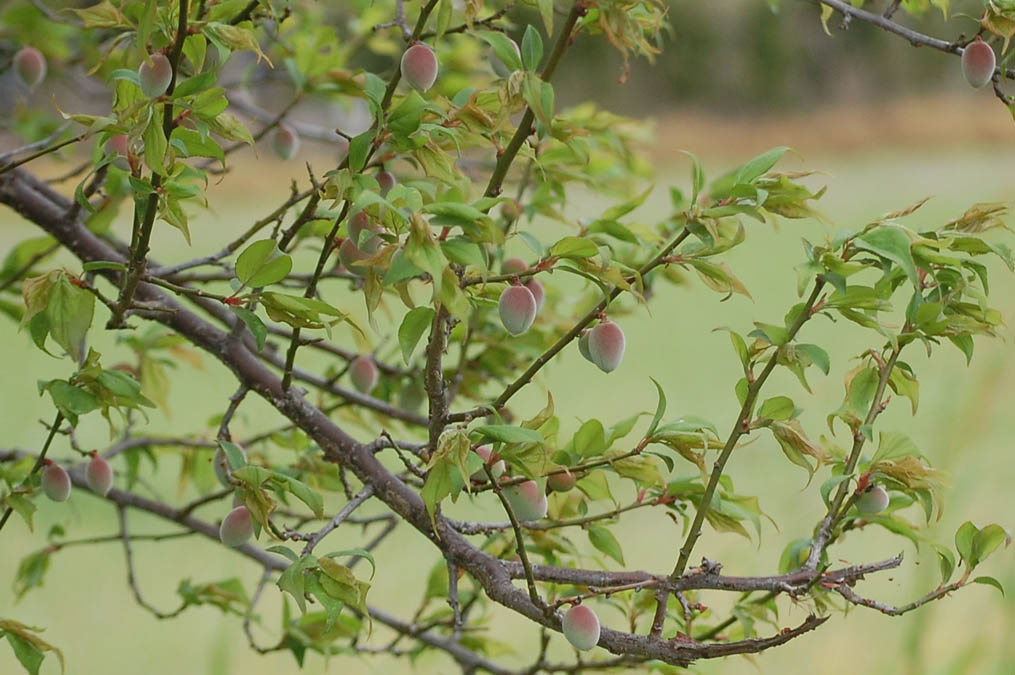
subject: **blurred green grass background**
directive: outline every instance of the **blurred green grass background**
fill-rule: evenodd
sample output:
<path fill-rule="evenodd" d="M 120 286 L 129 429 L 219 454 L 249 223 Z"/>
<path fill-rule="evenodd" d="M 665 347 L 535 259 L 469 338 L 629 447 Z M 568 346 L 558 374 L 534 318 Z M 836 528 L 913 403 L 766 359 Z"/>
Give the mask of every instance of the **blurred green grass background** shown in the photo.
<path fill-rule="evenodd" d="M 711 419 L 724 435 L 738 410 L 732 389 L 740 369 L 725 336 L 712 330 L 725 325 L 746 332 L 753 320 L 778 321 L 796 299 L 794 266 L 802 259 L 801 238 L 819 239 L 831 228 L 813 221 L 782 221 L 777 228 L 748 222 L 748 241 L 726 258 L 754 295 L 754 301 L 738 296 L 724 302 L 695 280 L 682 288 L 659 284 L 649 312 L 641 308 L 623 320 L 629 347 L 623 368 L 609 376 L 596 371 L 569 349 L 520 398 L 514 408 L 524 417 L 543 405 L 543 387 L 552 389 L 565 431 L 596 415 L 608 423 L 655 407 L 654 376 L 669 396 L 668 419 L 691 413 Z M 55 555 L 44 585 L 16 603 L 10 584 L 21 557 L 45 545 L 45 532 L 59 522 L 75 537 L 116 532 L 114 508 L 78 491 L 66 506 L 40 500 L 34 535 L 16 518 L 0 536 L 0 615 L 47 628 L 43 637 L 65 650 L 69 674 L 145 672 L 150 675 L 298 672 L 289 652 L 260 656 L 248 649 L 239 621 L 210 607 L 192 608 L 175 620 L 160 622 L 136 605 L 127 586 L 122 551 L 116 543 L 69 549 Z M 1012 326 L 1015 322 L 1015 277 L 993 262 L 992 299 L 1005 315 L 1004 340 L 978 341 L 971 368 L 951 345 L 929 357 L 915 348 L 908 358 L 921 378 L 921 405 L 914 419 L 905 401 L 893 404 L 877 427 L 907 432 L 934 464 L 950 473 L 945 515 L 927 534 L 950 545 L 956 527 L 968 518 L 980 526 L 992 521 L 1013 528 L 1015 465 L 1011 458 L 1015 420 L 1010 407 L 1015 362 L 1011 357 Z M 974 586 L 899 619 L 863 609 L 836 616 L 817 631 L 749 661 L 742 657 L 695 665 L 701 673 L 801 673 L 1010 674 L 1015 666 L 1015 566 L 1011 548 L 992 556 L 981 571 L 998 577 L 1009 591 L 1008 600 L 987 586 Z M 856 228 L 877 215 L 935 195 L 909 222 L 915 226 L 939 226 L 976 201 L 1012 201 L 1014 158 L 1003 146 L 977 146 L 939 151 L 871 149 L 849 155 L 790 156 L 782 167 L 824 171 L 809 184 L 830 186 L 818 207 L 838 225 Z M 817 490 L 827 470 L 804 492 L 806 474 L 790 464 L 766 436 L 736 452 L 730 470 L 740 493 L 761 495 L 761 505 L 780 525 L 765 522 L 761 542 L 706 531 L 695 552 L 723 563 L 728 574 L 772 574 L 785 543 L 809 533 L 822 508 Z M 192 538 L 156 544 L 134 544 L 139 582 L 150 602 L 165 610 L 176 607 L 175 587 L 183 577 L 198 583 L 239 576 L 251 591 L 260 574 L 255 565 L 207 540 Z M 36 396 L 36 380 L 66 376 L 68 363 L 45 356 L 8 322 L 3 331 L 0 367 L 7 383 L 0 393 L 4 424 L 2 446 L 37 450 L 43 434 L 35 420 L 51 418 L 50 402 Z M 833 360 L 829 377 L 811 375 L 812 397 L 787 373 L 772 377 L 766 395 L 787 394 L 805 408 L 804 423 L 812 437 L 824 432 L 824 415 L 841 402 L 843 377 L 855 355 L 879 343 L 859 327 L 820 320 L 804 328 L 803 339 L 825 345 Z M 906 554 L 901 569 L 863 581 L 858 590 L 884 601 L 905 604 L 937 586 L 939 573 L 931 550 L 868 528 L 834 548 L 834 555 L 852 563 Z M 370 602 L 407 619 L 416 608 L 437 553 L 422 537 L 403 527 L 375 552 L 378 566 Z M 158 434 L 209 427 L 207 420 L 221 411 L 234 386 L 222 367 L 205 357 L 201 371 L 182 364 L 171 393 L 172 418 L 155 411 L 144 431 Z M 212 250 L 283 198 L 286 185 L 262 186 L 244 170 L 225 181 L 213 212 L 194 223 L 194 251 Z M 647 509 L 631 515 L 616 529 L 631 568 L 670 570 L 683 534 L 668 518 Z M 409 663 L 388 658 L 334 657 L 329 661 L 312 654 L 303 672 L 409 673 Z M 515 647 L 519 665 L 537 649 L 536 634 L 508 610 L 494 608 L 490 634 Z M 688 163 L 676 159 L 663 167 L 654 196 L 634 217 L 649 223 L 667 214 L 669 184 L 687 188 Z M 237 438 L 278 423 L 259 400 L 244 404 L 233 429 Z M 265 628 L 254 630 L 263 645 L 278 639 L 279 595 L 270 589 L 259 608 Z M 179 504 L 195 494 L 176 495 L 177 462 L 167 456 L 150 490 Z M 0 244 L 5 248 L 37 232 L 6 210 L 0 212 Z M 162 259 L 190 257 L 176 233 L 163 226 L 154 245 Z M 743 148 L 702 155 L 712 176 L 751 156 Z M 109 432 L 98 417 L 81 422 L 83 447 L 103 447 Z M 134 533 L 171 531 L 171 526 L 139 512 L 129 515 Z M 426 655 L 416 662 L 418 672 L 459 672 L 444 656 Z M 326 541 L 332 550 L 359 545 L 359 531 L 342 527 Z M 109 364 L 128 357 L 127 351 L 104 337 L 96 345 Z M 779 627 L 796 625 L 807 613 L 782 599 Z M 460 503 L 449 511 L 496 519 L 493 503 L 483 500 L 473 511 Z M 0 673 L 19 672 L 8 648 L 0 648 Z M 603 201 L 576 199 L 581 215 L 593 215 Z M 712 593 L 701 600 L 721 610 L 731 599 Z M 604 608 L 604 623 L 622 628 L 621 615 Z M 378 625 L 369 644 L 381 645 L 391 635 Z M 565 660 L 570 652 L 556 639 L 551 654 Z M 301 352 L 300 364 L 312 368 L 324 364 Z M 67 460 L 72 453 L 58 441 L 54 456 Z M 219 506 L 198 512 L 212 521 L 221 515 Z M 47 659 L 43 673 L 58 673 L 55 660 Z M 794 144 L 791 133 L 772 142 Z M 691 472 L 678 461 L 677 476 Z"/>

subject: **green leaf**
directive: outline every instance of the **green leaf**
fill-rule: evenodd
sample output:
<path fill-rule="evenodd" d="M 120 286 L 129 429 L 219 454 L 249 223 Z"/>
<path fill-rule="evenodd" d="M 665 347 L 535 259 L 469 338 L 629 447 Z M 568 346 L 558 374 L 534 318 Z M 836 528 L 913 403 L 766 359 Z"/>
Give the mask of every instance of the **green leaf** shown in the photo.
<path fill-rule="evenodd" d="M 543 47 L 542 38 L 532 24 L 528 24 L 524 34 L 521 46 L 522 63 L 527 70 L 536 72 L 542 59 L 543 51 Z"/>
<path fill-rule="evenodd" d="M 562 239 L 555 243 L 551 248 L 549 252 L 549 256 L 568 258 L 582 259 L 592 257 L 598 255 L 599 251 L 595 243 L 590 240 L 578 237 L 569 236 Z"/>
<path fill-rule="evenodd" d="M 589 457 L 596 456 L 603 453 L 607 448 L 605 433 L 602 423 L 596 419 L 591 419 L 584 422 L 574 436 L 573 443 L 575 452 L 583 457 Z"/>
<path fill-rule="evenodd" d="M 752 159 L 740 167 L 737 172 L 735 182 L 737 184 L 751 183 L 774 167 L 774 166 L 789 149 L 788 147 L 781 146 L 772 149 Z"/>
<path fill-rule="evenodd" d="M 497 58 L 506 66 L 509 71 L 515 71 L 523 69 L 523 65 L 519 56 L 519 50 L 516 44 L 506 35 L 500 32 L 494 31 L 479 31 L 473 34 L 488 43 L 492 48 Z"/>
<path fill-rule="evenodd" d="M 1009 540 L 1007 532 L 999 524 L 990 524 L 978 531 L 973 537 L 971 549 L 972 558 L 979 564 L 992 554 L 1001 544 Z"/>
<path fill-rule="evenodd" d="M 404 362 L 409 365 L 415 346 L 431 324 L 434 316 L 434 310 L 429 307 L 417 307 L 406 314 L 398 330 L 398 337 Z"/>
<path fill-rule="evenodd" d="M 482 425 L 473 429 L 472 431 L 479 434 L 484 438 L 488 440 L 509 443 L 540 443 L 544 440 L 542 434 L 535 430 L 509 425 Z"/>
<path fill-rule="evenodd" d="M 905 272 L 910 281 L 915 287 L 919 282 L 915 262 L 912 255 L 910 239 L 901 228 L 890 226 L 882 226 L 864 234 L 854 240 L 854 245 L 858 248 L 872 252 L 899 265 Z"/>
<path fill-rule="evenodd" d="M 667 400 L 663 388 L 654 378 L 650 378 L 657 389 L 658 398 L 657 407 L 652 421 L 645 435 L 646 438 L 651 437 L 656 430 L 666 410 L 667 404 Z"/>
<path fill-rule="evenodd" d="M 599 526 L 590 526 L 588 530 L 588 535 L 591 542 L 595 548 L 613 559 L 623 566 L 625 564 L 622 550 L 618 541 L 612 533 L 607 528 Z"/>
<path fill-rule="evenodd" d="M 230 471 L 235 472 L 247 464 L 245 456 L 241 448 L 237 445 L 231 442 L 224 440 L 219 440 L 218 445 L 223 451 L 229 464 Z"/>
<path fill-rule="evenodd" d="M 1001 592 L 1002 596 L 1005 596 L 1004 589 L 1000 581 L 993 577 L 989 576 L 979 576 L 973 579 L 972 578 L 972 583 L 982 584 L 992 586 Z"/>
<path fill-rule="evenodd" d="M 372 128 L 355 137 L 350 141 L 348 159 L 350 169 L 355 172 L 360 172 L 365 165 L 369 151 L 372 146 L 376 133 L 376 129 Z"/>
<path fill-rule="evenodd" d="M 16 657 L 28 673 L 32 675 L 38 675 L 40 666 L 44 658 L 43 653 L 31 643 L 12 633 L 6 633 L 6 638 L 12 649 Z"/>
<path fill-rule="evenodd" d="M 976 565 L 972 556 L 973 550 L 973 540 L 978 530 L 971 521 L 967 521 L 960 526 L 955 535 L 955 544 L 960 557 L 970 568 Z"/>
<path fill-rule="evenodd" d="M 279 250 L 275 241 L 271 239 L 264 239 L 252 243 L 238 256 L 235 267 L 236 276 L 243 285 L 253 288 L 258 288 L 274 284 L 288 276 L 293 264 L 292 258 Z"/>
<path fill-rule="evenodd" d="M 253 311 L 240 307 L 233 307 L 232 310 L 246 325 L 255 339 L 257 350 L 260 351 L 263 349 L 268 333 L 267 327 Z"/>
<path fill-rule="evenodd" d="M 52 287 L 46 308 L 46 317 L 48 321 L 50 336 L 71 355 L 75 361 L 81 361 L 83 341 L 92 323 L 95 299 L 92 293 L 71 284 L 67 275 L 61 275 L 59 281 Z"/>
<path fill-rule="evenodd" d="M 796 348 L 806 353 L 814 364 L 826 375 L 830 372 L 830 358 L 826 351 L 818 345 L 805 343 L 796 344 Z"/>
<path fill-rule="evenodd" d="M 783 396 L 779 396 L 770 398 L 763 403 L 757 413 L 760 418 L 776 420 L 784 420 L 792 418 L 796 410 L 795 404 L 789 397 Z"/>

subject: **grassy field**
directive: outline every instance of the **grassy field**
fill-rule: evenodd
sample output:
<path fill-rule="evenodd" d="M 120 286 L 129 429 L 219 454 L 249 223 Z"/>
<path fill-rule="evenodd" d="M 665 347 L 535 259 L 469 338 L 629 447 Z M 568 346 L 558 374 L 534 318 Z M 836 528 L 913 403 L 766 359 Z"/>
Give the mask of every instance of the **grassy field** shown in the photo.
<path fill-rule="evenodd" d="M 725 338 L 711 331 L 722 325 L 747 330 L 753 320 L 778 321 L 795 298 L 795 265 L 802 257 L 800 237 L 819 239 L 829 228 L 810 220 L 772 227 L 751 223 L 748 243 L 728 256 L 730 264 L 754 294 L 754 302 L 738 296 L 724 302 L 698 285 L 661 288 L 648 313 L 642 309 L 625 320 L 629 349 L 623 369 L 608 376 L 585 366 L 571 349 L 520 397 L 519 413 L 534 411 L 543 401 L 542 387 L 552 388 L 564 426 L 572 430 L 586 417 L 618 420 L 656 405 L 650 375 L 667 388 L 670 417 L 697 413 L 727 430 L 738 409 L 732 390 L 739 368 Z M 0 584 L 0 615 L 48 628 L 44 636 L 65 650 L 70 674 L 145 672 L 152 675 L 297 672 L 289 653 L 258 656 L 248 649 L 238 620 L 210 608 L 193 609 L 177 620 L 160 622 L 135 604 L 127 586 L 121 550 L 116 544 L 71 549 L 56 555 L 44 586 L 16 603 L 9 584 Z M 1015 362 L 1011 357 L 1012 324 L 1015 319 L 1015 279 L 997 263 L 992 297 L 1006 317 L 1005 341 L 980 342 L 971 368 L 954 348 L 908 357 L 922 379 L 921 404 L 915 419 L 905 405 L 893 405 L 877 424 L 909 433 L 928 458 L 951 475 L 944 518 L 927 535 L 948 542 L 963 520 L 1013 526 L 1015 463 L 1010 460 L 1015 424 L 1010 408 Z M 837 615 L 817 632 L 754 659 L 733 659 L 696 666 L 700 673 L 895 673 L 936 675 L 978 673 L 1001 675 L 1015 667 L 1015 557 L 1010 549 L 994 555 L 982 572 L 999 577 L 1010 593 L 1006 600 L 987 586 L 974 586 L 904 618 L 889 618 L 863 608 Z M 893 150 L 789 159 L 786 167 L 821 170 L 830 190 L 819 206 L 837 225 L 851 227 L 932 194 L 937 196 L 912 218 L 912 223 L 937 227 L 976 201 L 1012 201 L 1013 155 L 1002 146 L 976 146 L 937 154 L 931 149 L 908 155 Z M 705 531 L 696 552 L 722 562 L 729 574 L 771 573 L 786 542 L 807 534 L 822 510 L 815 484 L 804 492 L 805 474 L 787 462 L 772 441 L 765 437 L 737 452 L 730 466 L 739 491 L 762 496 L 762 506 L 780 525 L 765 524 L 760 542 Z M 195 540 L 134 546 L 141 584 L 149 601 L 163 609 L 175 608 L 174 588 L 183 577 L 200 583 L 238 575 L 251 589 L 260 573 L 251 563 L 208 542 Z M 7 324 L 0 361 L 7 384 L 0 393 L 5 447 L 37 448 L 43 434 L 34 420 L 51 416 L 49 402 L 35 396 L 35 380 L 66 375 L 67 364 L 45 356 Z M 807 398 L 791 375 L 774 377 L 765 391 L 790 395 L 805 408 L 804 423 L 814 436 L 821 432 L 826 412 L 838 406 L 851 357 L 878 343 L 858 327 L 818 322 L 805 328 L 806 340 L 829 345 L 833 372 L 826 378 L 810 378 L 815 396 Z M 851 563 L 906 553 L 902 569 L 863 583 L 865 594 L 902 605 L 936 586 L 938 575 L 932 551 L 868 529 L 847 539 L 834 553 Z M 63 522 L 75 537 L 114 532 L 114 509 L 82 493 L 55 508 L 41 500 L 34 535 L 17 519 L 0 536 L 0 579 L 12 579 L 20 557 L 43 546 L 48 527 Z M 414 611 L 436 552 L 421 538 L 406 529 L 379 549 L 370 601 L 406 618 Z M 171 397 L 172 417 L 152 414 L 150 432 L 199 428 L 222 409 L 233 388 L 220 366 L 207 359 L 201 371 L 184 365 Z M 682 534 L 668 519 L 658 515 L 629 520 L 618 531 L 631 567 L 660 571 L 671 568 Z M 226 182 L 226 205 L 194 226 L 194 249 L 211 248 L 271 207 L 273 196 L 263 189 L 254 201 L 242 177 Z M 410 670 L 406 662 L 339 656 L 327 661 L 311 655 L 303 672 L 398 673 Z M 537 647 L 534 635 L 507 610 L 499 610 L 490 622 L 494 635 L 515 647 L 522 662 Z M 277 636 L 280 603 L 271 591 L 260 609 L 265 628 L 257 633 L 264 645 Z M 256 402 L 243 408 L 233 433 L 264 428 L 267 407 Z M 33 230 L 0 210 L 0 246 L 6 247 Z M 175 463 L 168 458 L 152 491 L 176 500 Z M 648 222 L 666 212 L 667 192 L 661 188 L 637 215 Z M 96 418 L 81 425 L 86 447 L 101 446 L 108 432 Z M 418 672 L 458 672 L 447 659 L 427 656 L 416 662 Z M 678 162 L 667 168 L 660 185 L 687 184 L 687 165 Z M 779 628 L 800 622 L 807 611 L 783 601 Z M 135 532 L 165 531 L 157 520 L 139 513 L 130 517 Z M 336 549 L 356 545 L 356 533 L 339 531 L 329 541 Z M 19 672 L 10 651 L 0 647 L 0 673 Z M 111 363 L 128 352 L 108 341 L 97 346 Z M 158 240 L 185 257 L 174 232 L 163 232 Z M 485 502 L 469 512 L 493 517 L 495 511 Z M 621 627 L 621 616 L 602 612 L 605 623 Z M 370 642 L 380 646 L 389 634 L 378 628 Z M 704 601 L 721 609 L 727 599 L 709 596 Z M 728 167 L 705 159 L 713 174 Z M 596 203 L 583 200 L 583 211 L 595 213 Z M 569 652 L 558 644 L 554 653 L 565 659 Z M 210 508 L 201 513 L 210 520 L 220 514 Z M 69 457 L 67 448 L 56 446 L 57 457 Z M 51 660 L 42 672 L 59 672 Z"/>

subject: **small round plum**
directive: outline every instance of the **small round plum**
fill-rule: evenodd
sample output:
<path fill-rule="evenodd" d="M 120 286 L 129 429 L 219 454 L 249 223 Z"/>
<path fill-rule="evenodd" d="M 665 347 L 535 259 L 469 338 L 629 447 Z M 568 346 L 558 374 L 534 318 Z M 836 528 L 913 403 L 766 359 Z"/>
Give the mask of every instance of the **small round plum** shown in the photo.
<path fill-rule="evenodd" d="M 438 73 L 438 63 L 436 55 L 430 47 L 423 43 L 417 41 L 405 51 L 401 60 L 401 74 L 412 88 L 422 92 L 429 90 L 436 81 Z"/>
<path fill-rule="evenodd" d="M 131 170 L 130 164 L 128 159 L 129 153 L 129 137 L 125 134 L 119 134 L 111 137 L 107 140 L 104 147 L 106 154 L 113 157 L 111 164 L 122 170 L 127 171 Z"/>
<path fill-rule="evenodd" d="M 550 489 L 556 492 L 567 492 L 576 485 L 577 477 L 570 471 L 565 468 L 563 472 L 554 473 L 549 475 L 547 479 L 547 483 Z"/>
<path fill-rule="evenodd" d="M 513 199 L 503 203 L 501 209 L 501 213 L 508 221 L 513 222 L 517 220 L 522 216 L 523 212 L 521 205 L 518 201 Z"/>
<path fill-rule="evenodd" d="M 44 80 L 47 70 L 47 64 L 45 56 L 37 49 L 33 47 L 27 46 L 20 49 L 13 58 L 14 72 L 29 89 L 33 89 Z"/>
<path fill-rule="evenodd" d="M 162 53 L 157 53 L 150 56 L 150 63 L 147 59 L 140 64 L 138 71 L 138 77 L 142 91 L 148 98 L 156 98 L 164 94 L 170 85 L 173 73 L 171 64 L 168 58 Z"/>
<path fill-rule="evenodd" d="M 349 369 L 350 380 L 355 388 L 362 393 L 370 393 L 377 385 L 379 378 L 379 371 L 372 357 L 368 355 L 359 355 L 350 362 Z"/>
<path fill-rule="evenodd" d="M 520 258 L 512 257 L 513 258 L 508 258 L 503 261 L 501 267 L 502 274 L 519 274 L 528 270 L 530 265 Z"/>
<path fill-rule="evenodd" d="M 398 183 L 394 175 L 388 171 L 383 169 L 376 174 L 376 179 L 378 182 L 382 196 L 386 196 L 389 191 Z"/>
<path fill-rule="evenodd" d="M 588 332 L 588 349 L 591 361 L 603 371 L 608 373 L 616 369 L 619 365 L 624 355 L 625 345 L 624 333 L 618 325 L 610 321 L 605 320 Z"/>
<path fill-rule="evenodd" d="M 962 72 L 967 82 L 975 88 L 981 88 L 991 81 L 996 67 L 996 58 L 993 49 L 977 35 L 975 40 L 966 46 L 962 53 L 961 60 Z"/>
<path fill-rule="evenodd" d="M 369 217 L 365 211 L 359 211 L 349 220 L 348 227 L 349 237 L 355 246 L 365 253 L 375 254 L 382 242 L 380 238 L 376 236 L 362 237 L 362 232 L 365 230 L 372 232 L 378 232 L 377 228 L 371 225 Z"/>
<path fill-rule="evenodd" d="M 70 477 L 66 470 L 61 466 L 55 463 L 48 463 L 42 471 L 41 484 L 43 490 L 47 497 L 54 501 L 61 502 L 65 501 L 69 498 L 72 486 Z"/>
<path fill-rule="evenodd" d="M 225 487 L 233 487 L 229 480 L 229 472 L 228 459 L 220 446 L 215 452 L 212 459 L 213 467 L 214 472 L 219 482 Z M 247 459 L 247 454 L 241 447 L 241 453 L 245 462 Z"/>
<path fill-rule="evenodd" d="M 541 310 L 545 302 L 545 291 L 544 287 L 540 281 L 534 278 L 531 278 L 523 284 L 529 289 L 535 299 L 536 305 L 537 313 Z"/>
<path fill-rule="evenodd" d="M 519 285 L 506 288 L 501 294 L 498 305 L 502 324 L 509 333 L 516 336 L 524 333 L 531 327 L 537 312 L 537 306 L 535 298 L 532 292 L 524 286 Z"/>
<path fill-rule="evenodd" d="M 92 457 L 86 469 L 86 481 L 90 489 L 97 494 L 104 497 L 108 494 L 113 485 L 114 480 L 114 476 L 112 468 L 108 461 L 96 453 L 93 453 Z"/>
<path fill-rule="evenodd" d="M 856 507 L 861 513 L 868 514 L 873 514 L 880 513 L 888 506 L 890 499 L 888 492 L 881 485 L 871 485 L 858 497 L 855 503 Z"/>
<path fill-rule="evenodd" d="M 290 159 L 297 154 L 300 148 L 300 138 L 297 132 L 291 127 L 283 123 L 278 126 L 274 132 L 272 139 L 272 148 L 276 155 L 281 159 L 286 160 Z"/>
<path fill-rule="evenodd" d="M 503 489 L 503 493 L 519 521 L 531 521 L 538 520 L 546 516 L 548 507 L 547 497 L 536 481 L 530 480 Z"/>
<path fill-rule="evenodd" d="M 253 524 L 250 512 L 247 507 L 241 505 L 230 511 L 222 521 L 220 527 L 220 539 L 223 544 L 232 547 L 239 547 L 248 541 L 253 534 Z"/>
<path fill-rule="evenodd" d="M 565 613 L 561 623 L 564 636 L 576 649 L 584 651 L 592 649 L 598 644 L 601 628 L 599 620 L 595 612 L 586 605 L 580 604 L 572 607 Z"/>
<path fill-rule="evenodd" d="M 353 243 L 352 239 L 348 238 L 343 240 L 339 248 L 338 253 L 339 259 L 341 263 L 350 273 L 362 276 L 366 273 L 366 267 L 359 262 L 371 256 L 361 250 Z"/>
<path fill-rule="evenodd" d="M 485 464 L 490 466 L 490 472 L 496 480 L 506 472 L 506 465 L 504 461 L 499 459 L 490 465 L 490 462 L 493 456 L 493 450 L 488 446 L 480 446 L 475 448 L 475 452 L 480 456 Z M 475 481 L 487 481 L 486 472 L 480 469 L 471 475 L 471 479 Z"/>

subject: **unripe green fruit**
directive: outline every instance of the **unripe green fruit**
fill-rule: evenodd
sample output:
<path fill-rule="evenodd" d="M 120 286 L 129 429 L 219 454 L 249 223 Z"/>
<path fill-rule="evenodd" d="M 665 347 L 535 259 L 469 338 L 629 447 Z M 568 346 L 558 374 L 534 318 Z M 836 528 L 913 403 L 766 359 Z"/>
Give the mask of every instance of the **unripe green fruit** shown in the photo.
<path fill-rule="evenodd" d="M 350 273 L 362 276 L 366 273 L 366 267 L 358 263 L 370 256 L 362 251 L 353 243 L 352 239 L 347 238 L 341 243 L 338 253 L 340 262 Z"/>
<path fill-rule="evenodd" d="M 606 373 L 616 370 L 622 360 L 625 348 L 625 340 L 623 332 L 617 324 L 609 321 L 604 321 L 592 329 L 588 334 L 588 349 L 590 360 Z"/>
<path fill-rule="evenodd" d="M 578 341 L 579 350 L 583 358 L 591 362 L 593 361 L 589 348 L 589 335 L 590 331 L 585 330 L 581 335 Z"/>
<path fill-rule="evenodd" d="M 413 379 L 400 390 L 399 395 L 399 406 L 405 410 L 414 411 L 418 410 L 426 400 L 427 396 L 424 388 L 418 380 Z"/>
<path fill-rule="evenodd" d="M 498 305 L 501 322 L 509 333 L 516 336 L 525 333 L 531 326 L 535 318 L 537 310 L 536 301 L 532 292 L 523 285 L 507 287 L 501 294 Z"/>
<path fill-rule="evenodd" d="M 382 243 L 380 238 L 375 235 L 363 237 L 361 233 L 365 230 L 372 232 L 379 231 L 371 225 L 368 215 L 365 211 L 360 211 L 349 220 L 348 227 L 349 237 L 355 246 L 363 252 L 371 254 L 375 253 Z"/>
<path fill-rule="evenodd" d="M 221 523 L 220 528 L 220 540 L 224 544 L 231 547 L 239 547 L 248 541 L 253 534 L 253 523 L 250 513 L 246 506 L 238 506 L 228 513 Z"/>
<path fill-rule="evenodd" d="M 880 513 L 889 505 L 890 497 L 887 491 L 879 485 L 872 485 L 858 497 L 855 503 L 856 507 L 861 513 L 870 514 Z"/>
<path fill-rule="evenodd" d="M 506 259 L 502 262 L 501 269 L 502 274 L 519 274 L 528 270 L 529 268 L 528 264 L 523 260 L 516 257 Z"/>
<path fill-rule="evenodd" d="M 349 369 L 350 380 L 355 388 L 362 393 L 368 393 L 374 389 L 378 383 L 379 375 L 378 369 L 372 357 L 368 355 L 359 355 L 350 362 Z"/>
<path fill-rule="evenodd" d="M 90 489 L 97 494 L 104 497 L 108 494 L 113 485 L 114 479 L 113 471 L 107 460 L 95 453 L 87 466 L 86 473 L 86 481 Z"/>
<path fill-rule="evenodd" d="M 225 487 L 233 487 L 229 480 L 229 472 L 228 459 L 220 446 L 215 452 L 212 460 L 214 472 L 219 482 Z M 245 462 L 247 459 L 247 454 L 241 447 L 241 453 Z"/>
<path fill-rule="evenodd" d="M 596 614 L 591 608 L 583 604 L 574 606 L 565 613 L 561 623 L 564 636 L 578 650 L 591 650 L 596 646 L 599 640 L 601 629 L 600 623 Z"/>
<path fill-rule="evenodd" d="M 993 49 L 977 35 L 975 40 L 966 46 L 962 53 L 961 60 L 962 72 L 967 82 L 975 88 L 981 88 L 991 81 L 996 67 L 996 58 Z"/>
<path fill-rule="evenodd" d="M 52 463 L 43 468 L 41 479 L 41 485 L 43 490 L 47 497 L 54 501 L 61 502 L 65 501 L 69 498 L 72 486 L 70 477 L 64 468 L 57 464 Z"/>
<path fill-rule="evenodd" d="M 541 310 L 545 302 L 545 290 L 541 282 L 536 279 L 532 278 L 524 283 L 525 287 L 529 289 L 533 296 L 536 303 L 536 307 L 537 313 Z"/>
<path fill-rule="evenodd" d="M 499 460 L 490 465 L 490 461 L 493 455 L 492 449 L 488 446 L 480 446 L 475 448 L 475 452 L 481 457 L 484 463 L 490 467 L 490 472 L 496 480 L 506 472 L 506 465 L 504 460 Z M 481 469 L 474 472 L 471 476 L 471 480 L 483 482 L 487 480 L 486 472 Z"/>
<path fill-rule="evenodd" d="M 138 68 L 138 77 L 142 91 L 148 98 L 155 98 L 161 96 L 167 91 L 172 79 L 172 67 L 168 58 L 159 52 L 150 56 L 151 62 L 144 60 Z"/>
<path fill-rule="evenodd" d="M 547 479 L 548 487 L 552 490 L 558 492 L 565 492 L 570 490 L 576 484 L 577 478 L 573 473 L 566 469 L 562 472 L 550 474 Z"/>
<path fill-rule="evenodd" d="M 424 92 L 431 88 L 436 80 L 438 73 L 438 63 L 436 55 L 430 47 L 422 43 L 418 42 L 408 48 L 404 53 L 401 60 L 401 74 L 408 84 L 413 88 L 419 91 Z"/>
<path fill-rule="evenodd" d="M 44 80 L 47 70 L 47 63 L 44 55 L 38 50 L 33 47 L 24 47 L 17 52 L 13 58 L 14 69 L 17 75 L 28 88 L 33 89 Z"/>
<path fill-rule="evenodd" d="M 523 213 L 522 207 L 516 199 L 502 203 L 501 212 L 504 217 L 511 222 L 513 222 L 519 219 Z"/>
<path fill-rule="evenodd" d="M 398 183 L 394 175 L 386 170 L 381 170 L 375 175 L 380 188 L 382 196 L 386 196 L 389 191 Z"/>
<path fill-rule="evenodd" d="M 288 160 L 297 154 L 300 148 L 300 139 L 296 131 L 291 127 L 285 124 L 280 124 L 274 132 L 272 139 L 272 149 L 278 157 L 284 160 Z"/>
<path fill-rule="evenodd" d="M 547 497 L 536 481 L 530 480 L 503 489 L 503 493 L 516 517 L 519 521 L 531 521 L 538 520 L 546 516 L 548 507 Z"/>
<path fill-rule="evenodd" d="M 119 134 L 109 138 L 104 145 L 106 154 L 114 157 L 111 164 L 125 171 L 130 171 L 131 169 L 128 159 L 129 151 L 129 140 L 127 134 Z"/>

